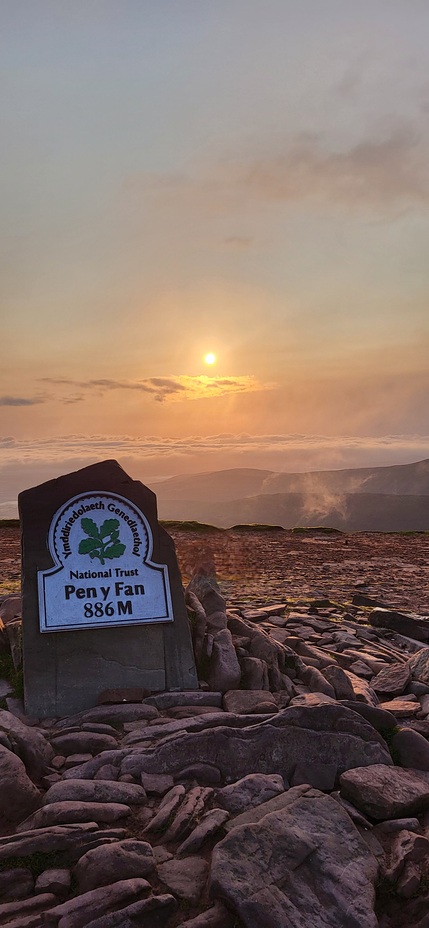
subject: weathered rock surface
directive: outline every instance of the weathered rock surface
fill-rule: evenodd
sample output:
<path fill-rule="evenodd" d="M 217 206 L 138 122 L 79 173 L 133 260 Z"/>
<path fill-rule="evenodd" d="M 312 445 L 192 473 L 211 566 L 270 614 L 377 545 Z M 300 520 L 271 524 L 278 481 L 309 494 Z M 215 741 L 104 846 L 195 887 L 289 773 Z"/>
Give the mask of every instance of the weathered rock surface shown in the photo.
<path fill-rule="evenodd" d="M 349 800 L 367 815 L 377 820 L 387 819 L 410 815 L 429 809 L 429 784 L 412 772 L 401 768 L 388 768 L 383 765 L 376 765 L 369 767 L 351 769 L 340 776 L 341 794 L 345 798 Z"/>
<path fill-rule="evenodd" d="M 79 859 L 74 870 L 80 893 L 84 893 L 96 888 L 110 884 L 116 881 L 138 877 L 145 877 L 155 869 L 155 861 L 151 845 L 147 842 L 130 838 L 107 845 L 102 845 L 89 851 Z"/>
<path fill-rule="evenodd" d="M 390 628 L 368 624 L 368 609 L 386 597 L 352 594 L 346 566 L 354 538 L 344 539 L 344 585 L 331 596 L 310 595 L 302 574 L 302 594 L 279 605 L 250 604 L 256 585 L 229 609 L 208 573 L 188 594 L 200 664 L 201 690 L 123 696 L 144 702 L 112 703 L 124 694 L 113 685 L 102 704 L 66 719 L 27 719 L 20 699 L 7 697 L 8 711 L 0 710 L 0 765 L 4 761 L 0 848 L 0 923 L 12 928 L 152 928 L 232 928 L 239 921 L 243 928 L 298 928 L 344 926 L 391 928 L 421 924 L 427 915 L 429 795 L 429 650 Z M 318 542 L 312 535 L 299 542 L 311 555 L 319 550 L 321 576 L 330 582 L 329 539 Z M 426 630 L 429 618 L 402 608 L 397 596 L 392 610 Z M 380 572 L 374 560 L 366 569 L 385 581 L 386 560 Z M 292 580 L 289 560 L 282 574 L 282 592 Z M 419 575 L 424 570 L 424 539 L 420 539 Z"/>
<path fill-rule="evenodd" d="M 0 745 L 0 815 L 10 822 L 20 822 L 40 804 L 43 797 L 37 788 L 27 775 L 23 762 L 8 749 Z"/>
<path fill-rule="evenodd" d="M 270 720 L 241 729 L 222 727 L 183 735 L 180 739 L 166 740 L 153 749 L 148 748 L 144 754 L 128 756 L 122 761 L 122 772 L 135 774 L 160 772 L 174 774 L 190 763 L 209 763 L 216 757 L 216 764 L 223 776 L 238 780 L 250 771 L 261 773 L 275 773 L 289 778 L 297 764 L 303 761 L 311 767 L 312 763 L 334 765 L 339 773 L 351 767 L 382 763 L 392 765 L 390 754 L 373 728 L 348 709 L 334 705 L 314 708 L 298 707 L 283 710 Z"/>
<path fill-rule="evenodd" d="M 373 908 L 377 863 L 347 815 L 330 797 L 319 794 L 299 798 L 285 809 L 265 815 L 257 824 L 235 827 L 213 850 L 211 874 L 211 894 L 232 906 L 246 925 L 255 928 L 302 928 L 310 923 L 317 928 L 376 928 L 377 921 Z"/>

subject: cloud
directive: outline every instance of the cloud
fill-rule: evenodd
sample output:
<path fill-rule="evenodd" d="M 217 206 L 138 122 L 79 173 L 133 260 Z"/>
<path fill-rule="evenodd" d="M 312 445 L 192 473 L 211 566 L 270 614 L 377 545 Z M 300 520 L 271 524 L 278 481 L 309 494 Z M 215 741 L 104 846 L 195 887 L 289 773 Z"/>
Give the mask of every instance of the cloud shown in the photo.
<path fill-rule="evenodd" d="M 316 136 L 304 136 L 282 154 L 274 158 L 254 162 L 242 175 L 243 185 L 262 197 L 277 200 L 289 200 L 314 198 L 339 202 L 353 206 L 368 204 L 380 206 L 389 203 L 427 203 L 429 199 L 429 177 L 427 167 L 427 155 L 416 134 L 401 127 L 383 139 L 363 141 L 346 150 L 330 151 L 325 148 L 321 139 Z"/>
<path fill-rule="evenodd" d="M 191 207 L 216 213 L 232 211 L 255 203 L 300 202 L 313 201 L 353 210 L 369 209 L 383 212 L 414 207 L 427 209 L 429 202 L 428 147 L 419 131 L 404 123 L 397 123 L 392 127 L 347 146 L 339 145 L 335 148 L 320 133 L 302 133 L 293 138 L 261 142 L 257 153 L 239 152 L 234 156 L 202 169 L 197 166 L 190 175 L 145 175 L 128 181 L 134 193 L 139 187 L 147 195 L 154 197 L 159 204 Z M 236 247 L 249 247 L 252 239 L 232 235 L 224 239 L 224 243 Z"/>
<path fill-rule="evenodd" d="M 136 381 L 130 381 L 107 379 L 98 379 L 83 381 L 78 381 L 62 378 L 42 378 L 43 382 L 64 387 L 78 388 L 88 393 L 96 391 L 100 395 L 112 390 L 130 390 L 150 394 L 157 402 L 204 399 L 238 393 L 246 393 L 273 389 L 276 384 L 267 384 L 261 383 L 252 376 L 210 377 L 203 375 L 195 376 L 175 375 L 163 377 L 154 377 Z M 83 399 L 83 394 L 69 398 L 61 398 L 61 402 L 76 402 Z M 51 394 L 51 399 L 58 398 Z"/>
<path fill-rule="evenodd" d="M 39 397 L 27 398 L 11 396 L 0 396 L 0 406 L 7 407 L 26 407 L 40 404 L 45 402 L 45 397 Z"/>

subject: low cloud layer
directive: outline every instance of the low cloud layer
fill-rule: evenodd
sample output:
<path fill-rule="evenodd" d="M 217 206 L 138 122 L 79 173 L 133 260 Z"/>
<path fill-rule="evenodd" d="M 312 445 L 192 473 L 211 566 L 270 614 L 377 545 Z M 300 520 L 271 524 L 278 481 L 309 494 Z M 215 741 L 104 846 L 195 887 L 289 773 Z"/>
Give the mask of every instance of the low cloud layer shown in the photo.
<path fill-rule="evenodd" d="M 378 438 L 369 437 L 286 434 L 257 435 L 221 433 L 207 436 L 191 436 L 181 439 L 176 439 L 153 436 L 140 437 L 97 435 L 72 435 L 47 439 L 18 440 L 11 436 L 0 437 L 0 512 L 3 518 L 17 515 L 17 495 L 22 490 L 104 459 L 116 459 L 131 476 L 146 482 L 156 490 L 157 483 L 169 476 L 243 467 L 288 473 L 409 463 L 429 458 L 429 436 L 409 435 L 388 435 Z"/>

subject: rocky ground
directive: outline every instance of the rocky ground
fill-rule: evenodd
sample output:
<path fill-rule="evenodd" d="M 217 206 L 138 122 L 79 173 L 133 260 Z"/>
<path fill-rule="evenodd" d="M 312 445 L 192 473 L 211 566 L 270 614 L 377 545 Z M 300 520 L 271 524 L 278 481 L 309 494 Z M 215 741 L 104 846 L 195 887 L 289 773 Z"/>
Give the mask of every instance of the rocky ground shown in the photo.
<path fill-rule="evenodd" d="M 105 703 L 69 719 L 28 719 L 7 681 L 2 684 L 5 708 L 0 710 L 0 924 L 12 928 L 163 928 L 392 928 L 429 927 L 429 536 L 342 535 L 313 532 L 190 534 L 174 532 L 183 576 L 188 584 L 187 599 L 201 689 L 191 693 L 133 694 L 133 702 Z M 16 528 L 0 530 L 3 649 L 20 608 L 16 595 L 19 572 L 19 540 Z"/>

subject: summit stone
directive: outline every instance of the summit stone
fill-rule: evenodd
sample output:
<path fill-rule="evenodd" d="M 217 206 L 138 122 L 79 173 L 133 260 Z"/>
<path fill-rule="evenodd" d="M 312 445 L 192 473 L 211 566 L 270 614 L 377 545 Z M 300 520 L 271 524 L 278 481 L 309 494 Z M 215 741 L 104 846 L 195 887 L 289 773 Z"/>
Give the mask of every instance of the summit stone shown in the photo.
<path fill-rule="evenodd" d="M 194 690 L 198 686 L 184 596 L 173 541 L 157 520 L 156 496 L 149 488 L 129 477 L 116 461 L 105 461 L 50 481 L 21 493 L 19 499 L 22 539 L 23 636 L 25 709 L 28 715 L 42 718 L 69 715 L 95 706 L 101 692 L 113 687 L 118 690 L 139 687 L 151 691 L 182 689 Z"/>

